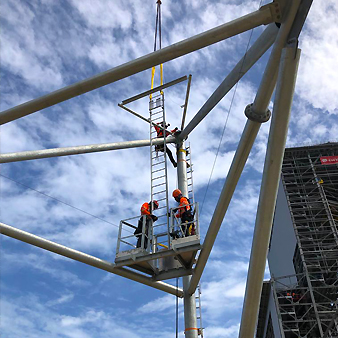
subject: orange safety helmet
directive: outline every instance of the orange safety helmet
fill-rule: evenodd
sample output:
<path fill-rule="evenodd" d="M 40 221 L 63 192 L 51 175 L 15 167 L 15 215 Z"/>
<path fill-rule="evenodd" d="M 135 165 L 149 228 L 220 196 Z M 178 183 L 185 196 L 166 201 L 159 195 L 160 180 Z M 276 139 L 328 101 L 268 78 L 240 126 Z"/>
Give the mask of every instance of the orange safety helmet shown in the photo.
<path fill-rule="evenodd" d="M 177 189 L 175 189 L 172 194 L 173 197 L 176 198 L 180 195 L 182 194 L 181 190 Z"/>

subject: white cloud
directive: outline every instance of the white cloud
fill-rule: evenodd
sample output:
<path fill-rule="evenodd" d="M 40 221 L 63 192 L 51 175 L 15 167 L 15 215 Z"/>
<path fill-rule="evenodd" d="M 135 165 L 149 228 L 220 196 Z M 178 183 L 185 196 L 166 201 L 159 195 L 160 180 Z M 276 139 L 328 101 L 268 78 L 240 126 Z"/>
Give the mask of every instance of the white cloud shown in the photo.
<path fill-rule="evenodd" d="M 139 312 L 144 314 L 149 313 L 157 313 L 159 314 L 161 312 L 166 311 L 169 309 L 173 310 L 173 304 L 175 304 L 175 297 L 171 295 L 166 295 L 168 296 L 161 297 L 149 302 L 138 309 Z"/>
<path fill-rule="evenodd" d="M 297 90 L 300 96 L 316 108 L 319 108 L 330 113 L 338 114 L 338 73 L 335 71 L 336 67 L 336 56 L 338 52 L 338 46 L 336 24 L 336 20 L 338 13 L 338 6 L 336 1 L 331 0 L 323 2 L 314 2 L 310 10 L 309 16 L 305 25 L 305 30 L 300 37 L 300 44 L 302 52 L 297 83 Z"/>
<path fill-rule="evenodd" d="M 63 295 L 57 299 L 53 300 L 50 301 L 46 303 L 46 305 L 51 306 L 55 306 L 57 305 L 66 303 L 72 301 L 74 297 L 74 294 L 72 293 L 67 294 Z"/>
<path fill-rule="evenodd" d="M 207 327 L 205 330 L 205 334 L 213 338 L 222 338 L 233 337 L 237 335 L 239 330 L 239 325 L 234 325 L 227 328 L 221 327 Z"/>

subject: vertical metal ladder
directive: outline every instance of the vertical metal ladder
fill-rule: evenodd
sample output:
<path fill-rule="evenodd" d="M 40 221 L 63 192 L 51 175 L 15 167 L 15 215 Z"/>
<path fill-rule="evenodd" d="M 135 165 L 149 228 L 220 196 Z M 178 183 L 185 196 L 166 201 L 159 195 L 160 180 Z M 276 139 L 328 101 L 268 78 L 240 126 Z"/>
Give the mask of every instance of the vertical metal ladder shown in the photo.
<path fill-rule="evenodd" d="M 201 336 L 201 338 L 205 337 L 204 336 L 202 323 L 202 319 L 201 300 L 201 288 L 199 283 L 198 285 L 195 293 L 196 305 L 197 321 L 199 330 L 197 334 Z"/>
<path fill-rule="evenodd" d="M 192 204 L 196 203 L 195 202 L 193 186 L 193 166 L 191 158 L 191 153 L 190 142 L 186 148 L 186 160 L 190 167 L 187 166 L 187 178 L 188 192 L 188 196 L 187 196 Z"/>
<path fill-rule="evenodd" d="M 157 124 L 163 121 L 164 126 L 166 125 L 164 103 L 164 95 L 162 91 L 161 93 L 152 95 L 149 102 L 150 122 L 150 144 L 151 188 L 151 200 L 158 200 L 160 213 L 158 216 L 158 220 L 153 226 L 153 234 L 159 235 L 157 244 L 161 246 L 168 246 L 169 242 L 169 226 L 168 215 L 169 211 L 168 190 L 167 165 L 166 150 L 166 141 L 165 132 L 163 131 L 164 138 L 163 151 L 158 151 L 153 143 L 154 140 L 157 139 L 157 133 L 153 124 Z M 158 251 L 154 246 L 153 251 Z"/>

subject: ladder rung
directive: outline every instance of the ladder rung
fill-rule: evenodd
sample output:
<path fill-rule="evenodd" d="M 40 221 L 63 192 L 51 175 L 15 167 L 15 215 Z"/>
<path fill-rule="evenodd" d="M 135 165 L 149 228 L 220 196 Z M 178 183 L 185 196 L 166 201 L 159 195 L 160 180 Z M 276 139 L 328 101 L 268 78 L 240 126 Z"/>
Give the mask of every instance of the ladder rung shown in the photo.
<path fill-rule="evenodd" d="M 166 162 L 164 161 L 161 162 L 153 164 L 153 166 L 155 166 Z"/>
<path fill-rule="evenodd" d="M 152 118 L 152 122 L 157 121 L 155 120 L 163 119 L 163 117 L 158 117 L 153 119 Z"/>
<path fill-rule="evenodd" d="M 166 198 L 164 198 L 156 200 L 159 202 L 160 201 L 166 200 Z"/>
<path fill-rule="evenodd" d="M 152 160 L 153 160 L 160 157 L 164 157 L 164 154 L 160 154 L 160 155 L 153 157 L 152 156 Z"/>
<path fill-rule="evenodd" d="M 157 180 L 157 179 L 165 177 L 167 175 L 163 175 L 152 179 L 152 181 Z"/>
<path fill-rule="evenodd" d="M 165 185 L 166 185 L 166 182 L 162 182 L 158 184 L 152 186 L 153 189 L 160 186 Z"/>
<path fill-rule="evenodd" d="M 153 174 L 162 170 L 165 170 L 165 168 L 160 168 L 162 169 L 158 169 L 152 172 Z"/>
<path fill-rule="evenodd" d="M 152 115 L 155 115 L 161 113 L 163 111 L 159 111 L 159 112 L 152 113 Z"/>
<path fill-rule="evenodd" d="M 167 191 L 166 190 L 162 190 L 162 191 L 154 193 L 152 194 L 155 195 L 162 193 Z"/>
<path fill-rule="evenodd" d="M 156 210 L 158 210 L 162 209 L 167 208 L 166 204 L 165 206 L 157 208 Z M 160 215 L 160 217 L 161 217 L 161 216 Z"/>
<path fill-rule="evenodd" d="M 167 183 L 166 181 L 158 183 L 156 182 L 157 184 L 152 186 L 152 189 L 155 190 L 157 189 L 155 188 L 164 189 L 165 191 L 165 187 Z M 157 194 L 159 192 L 157 191 L 152 192 Z"/>

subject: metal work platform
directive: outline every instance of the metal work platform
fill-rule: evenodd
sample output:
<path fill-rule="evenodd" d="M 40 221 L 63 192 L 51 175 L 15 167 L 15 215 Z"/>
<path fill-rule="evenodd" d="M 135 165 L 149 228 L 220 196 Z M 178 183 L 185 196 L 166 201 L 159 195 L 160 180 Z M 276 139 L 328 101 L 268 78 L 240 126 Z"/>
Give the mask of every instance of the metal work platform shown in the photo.
<path fill-rule="evenodd" d="M 198 218 L 198 204 L 190 204 L 194 211 L 194 220 L 183 224 L 176 217 L 174 213 L 175 208 L 170 210 L 170 216 L 169 231 L 156 232 L 157 229 L 150 219 L 147 224 L 146 216 L 139 216 L 120 221 L 120 223 L 115 263 L 117 267 L 127 266 L 152 276 L 154 280 L 163 280 L 182 276 L 192 274 L 192 267 L 195 262 L 195 258 L 199 249 L 201 249 Z M 134 233 L 138 226 L 139 222 L 142 222 L 141 245 L 137 248 L 137 237 Z M 194 230 L 189 232 L 189 228 Z"/>

